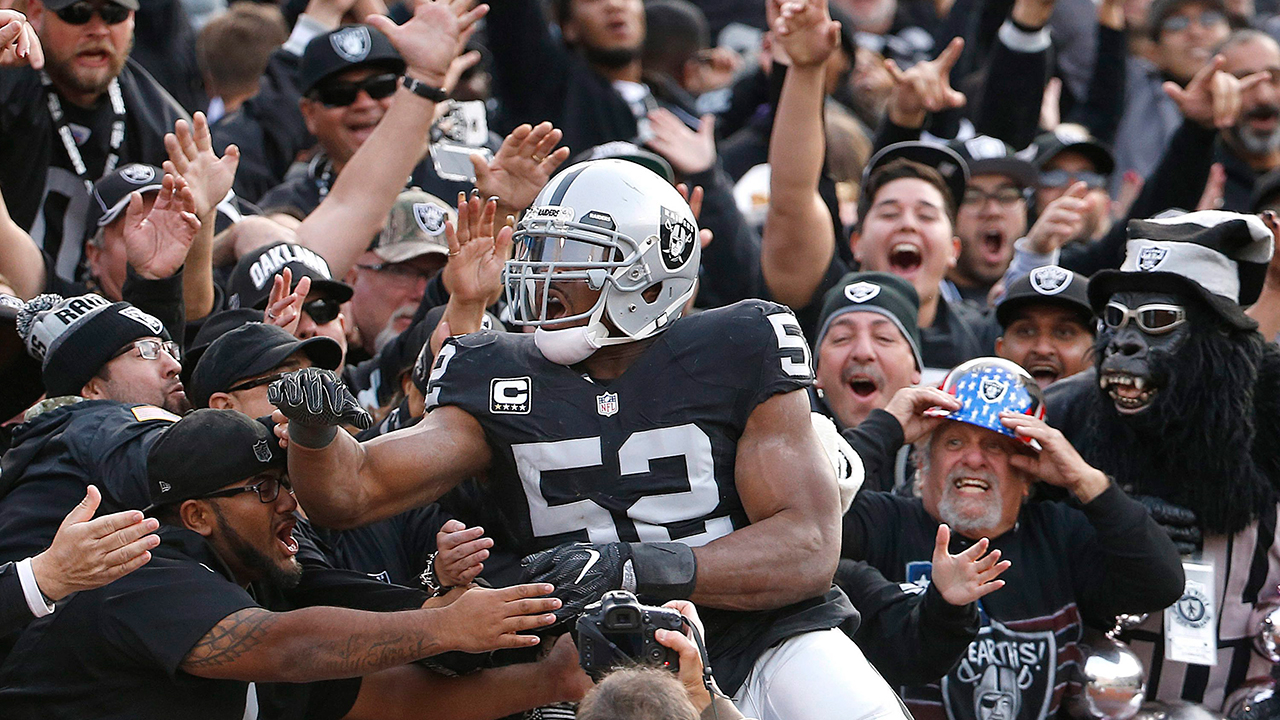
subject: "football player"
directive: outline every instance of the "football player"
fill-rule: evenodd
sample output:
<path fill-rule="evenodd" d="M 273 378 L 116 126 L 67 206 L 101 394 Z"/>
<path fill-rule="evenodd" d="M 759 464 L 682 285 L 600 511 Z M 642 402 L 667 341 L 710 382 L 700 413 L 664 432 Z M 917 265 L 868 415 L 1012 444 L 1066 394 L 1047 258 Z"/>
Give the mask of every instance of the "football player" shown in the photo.
<path fill-rule="evenodd" d="M 565 622 L 608 590 L 628 589 L 650 603 L 689 598 L 703 608 L 716 680 L 748 715 L 766 720 L 904 717 L 899 700 L 838 627 L 856 611 L 831 583 L 840 547 L 839 498 L 833 471 L 810 422 L 806 389 L 813 381 L 810 353 L 794 316 L 784 306 L 754 300 L 681 318 L 685 303 L 694 294 L 701 252 L 690 206 L 671 185 L 648 169 L 622 160 L 597 160 L 574 166 L 551 180 L 515 229 L 516 257 L 505 265 L 506 291 L 514 323 L 535 329 L 523 334 L 483 331 L 447 340 L 432 367 L 426 402 L 429 413 L 420 424 L 361 445 L 336 426 L 362 412 L 332 373 L 313 367 L 288 375 L 271 386 L 278 434 L 290 444 L 289 469 L 300 500 L 315 521 L 336 528 L 359 526 L 432 501 L 467 477 L 486 476 L 490 500 L 521 547 L 502 549 L 527 554 L 525 577 L 555 584 Z M 500 248 L 512 239 L 506 227 L 495 238 Z"/>

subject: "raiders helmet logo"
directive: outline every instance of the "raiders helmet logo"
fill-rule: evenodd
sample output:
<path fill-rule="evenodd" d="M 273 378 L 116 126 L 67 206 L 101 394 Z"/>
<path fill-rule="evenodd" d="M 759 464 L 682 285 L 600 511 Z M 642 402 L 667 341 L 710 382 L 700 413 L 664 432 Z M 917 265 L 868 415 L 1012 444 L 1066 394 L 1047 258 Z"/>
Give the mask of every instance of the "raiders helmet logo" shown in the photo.
<path fill-rule="evenodd" d="M 1168 248 L 1152 247 L 1146 247 L 1141 249 L 1138 256 L 1137 267 L 1138 271 L 1149 272 L 1155 270 L 1166 258 L 1169 252 Z"/>
<path fill-rule="evenodd" d="M 988 377 L 984 377 L 981 381 L 979 389 L 980 395 L 983 400 L 988 403 L 995 403 L 1002 399 L 1008 390 L 1009 386 L 1007 382 Z"/>
<path fill-rule="evenodd" d="M 687 263 L 692 256 L 697 241 L 696 230 L 691 222 L 665 207 L 661 207 L 660 246 L 661 260 L 668 271 L 676 271 Z"/>
<path fill-rule="evenodd" d="M 435 236 L 443 232 L 446 216 L 444 209 L 432 203 L 413 203 L 413 210 L 414 219 L 423 232 Z"/>
<path fill-rule="evenodd" d="M 122 178 L 131 183 L 138 185 L 142 185 L 155 180 L 155 171 L 152 167 L 141 164 L 130 164 L 121 169 L 120 174 Z"/>
<path fill-rule="evenodd" d="M 256 459 L 260 462 L 265 463 L 270 462 L 272 453 L 267 441 L 265 440 L 259 440 L 254 444 L 253 448 Z"/>
<path fill-rule="evenodd" d="M 1042 295 L 1055 295 L 1066 289 L 1073 279 L 1070 272 L 1058 266 L 1044 266 L 1033 270 L 1030 275 L 1031 285 L 1036 292 Z"/>
<path fill-rule="evenodd" d="M 847 285 L 844 290 L 844 294 L 847 299 L 855 303 L 864 303 L 874 298 L 882 291 L 880 286 L 870 282 L 863 281 Z"/>
<path fill-rule="evenodd" d="M 992 137 L 981 135 L 965 141 L 964 146 L 969 155 L 975 160 L 1005 157 L 1007 153 L 1006 146 L 1002 141 Z"/>
<path fill-rule="evenodd" d="M 371 39 L 368 28 L 363 26 L 352 26 L 338 31 L 330 36 L 330 41 L 333 48 L 340 57 L 350 63 L 357 63 L 363 61 L 367 56 L 371 48 Z"/>

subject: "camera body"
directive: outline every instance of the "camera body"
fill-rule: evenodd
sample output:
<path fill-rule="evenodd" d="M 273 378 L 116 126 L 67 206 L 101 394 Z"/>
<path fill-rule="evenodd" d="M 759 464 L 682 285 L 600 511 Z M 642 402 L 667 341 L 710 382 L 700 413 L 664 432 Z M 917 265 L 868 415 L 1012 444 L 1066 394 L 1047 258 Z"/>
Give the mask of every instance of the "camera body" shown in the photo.
<path fill-rule="evenodd" d="M 594 679 L 598 679 L 611 670 L 620 667 L 642 664 L 678 671 L 679 657 L 677 652 L 657 642 L 655 630 L 662 629 L 680 632 L 683 626 L 683 616 L 675 610 L 641 604 L 633 593 L 621 590 L 607 592 L 600 601 L 586 606 L 576 622 L 580 666 Z"/>

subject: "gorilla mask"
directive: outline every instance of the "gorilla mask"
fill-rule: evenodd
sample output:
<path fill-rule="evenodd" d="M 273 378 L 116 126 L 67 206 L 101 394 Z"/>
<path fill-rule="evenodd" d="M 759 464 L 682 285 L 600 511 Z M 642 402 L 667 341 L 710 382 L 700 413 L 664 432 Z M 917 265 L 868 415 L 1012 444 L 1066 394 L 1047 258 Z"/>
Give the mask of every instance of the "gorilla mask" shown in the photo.
<path fill-rule="evenodd" d="M 1191 331 L 1187 318 L 1186 300 L 1175 293 L 1144 291 L 1116 292 L 1104 309 L 1096 349 L 1099 385 L 1121 415 L 1135 415 L 1147 410 L 1161 391 L 1169 385 L 1173 359 L 1186 343 Z"/>

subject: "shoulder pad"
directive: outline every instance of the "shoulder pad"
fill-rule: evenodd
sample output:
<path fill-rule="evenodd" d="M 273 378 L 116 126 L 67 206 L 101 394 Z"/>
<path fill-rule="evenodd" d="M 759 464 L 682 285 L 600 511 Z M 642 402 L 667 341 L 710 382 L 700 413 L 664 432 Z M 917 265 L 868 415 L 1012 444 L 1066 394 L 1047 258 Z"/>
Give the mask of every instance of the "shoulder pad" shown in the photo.
<path fill-rule="evenodd" d="M 481 330 L 476 332 L 452 338 L 449 340 L 465 348 L 472 348 L 485 346 L 494 343 L 498 339 L 496 331 L 490 330 Z"/>

